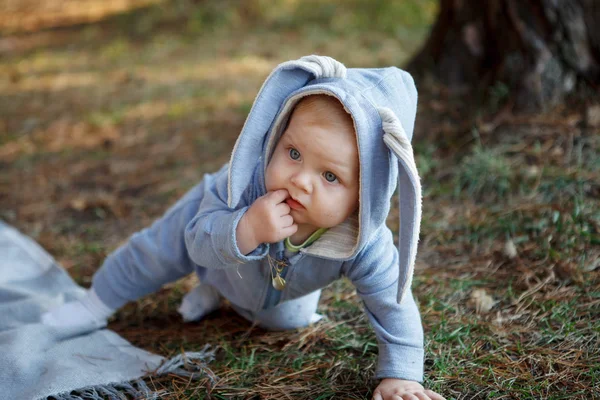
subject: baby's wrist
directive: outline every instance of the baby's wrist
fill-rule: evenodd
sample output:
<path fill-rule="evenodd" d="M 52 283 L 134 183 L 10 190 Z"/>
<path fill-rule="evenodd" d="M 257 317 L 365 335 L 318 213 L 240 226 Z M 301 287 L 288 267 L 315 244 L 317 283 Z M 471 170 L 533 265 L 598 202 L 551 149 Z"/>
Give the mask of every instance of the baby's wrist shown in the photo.
<path fill-rule="evenodd" d="M 393 385 L 396 387 L 400 387 L 412 389 L 422 389 L 422 385 L 417 381 L 407 379 L 397 378 L 382 378 L 380 381 L 380 386 L 389 385 Z"/>
<path fill-rule="evenodd" d="M 261 242 L 257 239 L 255 233 L 254 228 L 251 217 L 248 210 L 242 217 L 239 222 L 236 229 L 236 234 L 237 244 L 239 249 L 241 253 L 245 255 L 251 252 L 259 246 Z"/>

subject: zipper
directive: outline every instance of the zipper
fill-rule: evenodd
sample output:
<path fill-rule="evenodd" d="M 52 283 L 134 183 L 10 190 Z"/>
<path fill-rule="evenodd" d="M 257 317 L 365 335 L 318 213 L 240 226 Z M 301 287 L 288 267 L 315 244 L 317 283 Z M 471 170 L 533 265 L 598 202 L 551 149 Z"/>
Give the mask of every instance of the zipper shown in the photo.
<path fill-rule="evenodd" d="M 273 307 L 279 304 L 283 290 L 278 290 L 273 287 L 271 279 L 267 284 L 267 294 L 262 308 L 265 309 Z M 283 242 L 280 242 L 275 245 L 276 248 L 275 251 L 277 262 L 285 261 L 286 266 L 283 269 L 280 274 L 281 277 L 285 279 L 288 274 L 288 272 L 291 268 L 291 264 L 284 254 L 284 247 Z M 268 266 L 269 272 L 268 276 L 271 277 L 271 269 L 270 265 Z"/>
<path fill-rule="evenodd" d="M 267 294 L 263 308 L 264 309 L 270 308 L 276 306 L 280 301 L 283 290 L 278 290 L 274 288 L 271 281 L 269 281 L 267 289 Z M 289 263 L 282 271 L 280 274 L 281 277 L 285 279 L 290 266 L 289 267 Z"/>

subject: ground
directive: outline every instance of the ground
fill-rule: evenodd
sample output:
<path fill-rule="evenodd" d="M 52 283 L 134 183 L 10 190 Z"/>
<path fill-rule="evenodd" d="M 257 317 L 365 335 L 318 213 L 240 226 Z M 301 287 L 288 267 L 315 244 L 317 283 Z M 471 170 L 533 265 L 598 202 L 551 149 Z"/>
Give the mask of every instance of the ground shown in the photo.
<path fill-rule="evenodd" d="M 260 85 L 271 69 L 280 62 L 314 53 L 330 55 L 350 67 L 403 66 L 422 41 L 435 11 L 435 2 L 408 2 L 376 12 L 358 0 L 347 2 L 343 12 L 320 1 L 267 3 L 259 1 L 244 3 L 176 0 L 170 2 L 130 1 L 141 8 L 115 8 L 86 19 L 77 13 L 66 21 L 44 9 L 27 13 L 27 25 L 4 24 L 0 44 L 0 218 L 36 239 L 85 287 L 105 256 L 134 232 L 148 225 L 208 172 L 213 172 L 226 161 Z M 500 83 L 490 91 L 488 104 L 477 108 L 469 97 L 454 95 L 427 79 L 417 83 L 421 94 L 413 144 L 423 184 L 423 221 L 413 289 L 421 310 L 426 338 L 426 385 L 449 398 L 590 399 L 600 394 L 600 107 L 585 99 L 539 115 L 517 116 L 505 107 L 511 94 Z M 189 277 L 120 310 L 109 326 L 137 346 L 168 357 L 212 344 L 217 358 L 209 366 L 214 377 L 194 381 L 170 376 L 147 379 L 150 386 L 165 393 L 165 398 L 292 398 L 297 399 L 370 398 L 377 351 L 376 340 L 350 283 L 342 280 L 324 290 L 320 310 L 328 320 L 295 332 L 274 333 L 251 327 L 227 306 L 198 323 L 183 323 L 176 311 L 179 299 L 195 281 Z M 397 210 L 394 206 L 388 223 L 397 232 Z"/>

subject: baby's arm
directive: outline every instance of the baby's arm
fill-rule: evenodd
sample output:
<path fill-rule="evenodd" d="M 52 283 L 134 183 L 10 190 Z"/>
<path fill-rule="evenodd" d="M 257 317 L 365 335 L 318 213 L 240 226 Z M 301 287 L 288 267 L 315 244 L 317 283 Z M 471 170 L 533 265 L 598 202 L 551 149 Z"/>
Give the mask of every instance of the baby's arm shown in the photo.
<path fill-rule="evenodd" d="M 356 259 L 348 261 L 344 267 L 344 273 L 352 281 L 364 303 L 366 313 L 375 331 L 379 346 L 379 357 L 376 372 L 376 378 L 383 379 L 375 392 L 375 400 L 378 392 L 383 400 L 392 399 L 395 394 L 405 391 L 415 393 L 424 392 L 423 396 L 418 398 L 438 400 L 442 397 L 428 396 L 419 383 L 423 380 L 423 361 L 424 356 L 423 331 L 419 312 L 411 292 L 407 293 L 401 304 L 396 303 L 399 271 L 398 253 L 394 244 L 391 232 L 386 228 L 382 228 Z M 406 396 L 407 399 L 415 397 Z"/>
<path fill-rule="evenodd" d="M 185 228 L 185 241 L 189 257 L 197 264 L 208 268 L 219 269 L 235 267 L 246 262 L 263 258 L 268 253 L 268 244 L 280 241 L 296 232 L 297 228 L 289 214 L 291 209 L 284 201 L 289 195 L 284 189 L 270 192 L 255 200 L 252 205 L 233 210 L 227 207 L 227 186 L 226 182 L 217 182 L 212 191 L 208 188 L 198 212 Z"/>
<path fill-rule="evenodd" d="M 246 205 L 234 210 L 228 207 L 227 201 L 228 195 L 227 170 L 222 170 L 207 182 L 207 186 L 201 203 L 196 215 L 191 218 L 184 231 L 185 243 L 190 259 L 196 264 L 206 268 L 217 269 L 233 268 L 250 261 L 261 259 L 269 252 L 268 237 L 264 236 L 265 225 L 270 219 L 266 211 L 272 212 L 287 204 L 279 204 L 284 200 L 282 192 L 273 199 L 271 192 L 258 199 L 251 205 Z"/>

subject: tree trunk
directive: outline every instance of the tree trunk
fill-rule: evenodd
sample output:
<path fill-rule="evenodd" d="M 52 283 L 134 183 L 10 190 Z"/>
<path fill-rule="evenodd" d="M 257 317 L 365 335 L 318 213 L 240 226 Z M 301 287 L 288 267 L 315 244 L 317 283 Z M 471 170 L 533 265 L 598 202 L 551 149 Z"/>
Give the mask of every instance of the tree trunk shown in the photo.
<path fill-rule="evenodd" d="M 591 88 L 591 93 L 600 98 L 600 0 L 440 0 L 440 13 L 428 40 L 422 49 L 409 64 L 408 69 L 418 75 L 424 71 L 433 71 L 437 78 L 452 89 L 486 88 L 495 85 L 505 85 L 519 110 L 534 111 L 559 103 L 568 94 L 578 89 Z"/>

